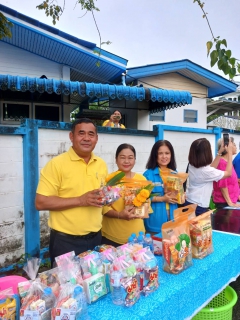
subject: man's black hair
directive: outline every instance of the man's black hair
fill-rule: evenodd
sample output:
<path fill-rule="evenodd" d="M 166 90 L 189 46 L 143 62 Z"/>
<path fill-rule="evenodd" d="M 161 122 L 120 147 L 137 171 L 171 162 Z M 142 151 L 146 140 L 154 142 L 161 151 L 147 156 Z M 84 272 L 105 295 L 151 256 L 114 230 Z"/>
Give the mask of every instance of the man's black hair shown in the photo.
<path fill-rule="evenodd" d="M 79 118 L 81 119 L 77 119 L 72 123 L 72 127 L 71 130 L 73 134 L 76 126 L 77 125 L 83 123 L 89 123 L 93 124 L 96 130 L 96 134 L 97 132 L 97 127 L 93 121 L 91 119 L 87 118 Z"/>

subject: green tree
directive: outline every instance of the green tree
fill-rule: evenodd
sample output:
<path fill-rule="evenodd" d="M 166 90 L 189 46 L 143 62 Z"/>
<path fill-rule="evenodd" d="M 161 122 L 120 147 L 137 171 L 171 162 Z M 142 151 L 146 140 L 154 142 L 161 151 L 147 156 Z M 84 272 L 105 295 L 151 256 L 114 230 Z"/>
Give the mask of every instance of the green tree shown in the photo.
<path fill-rule="evenodd" d="M 0 12 L 0 39 L 4 38 L 5 37 L 10 37 L 12 36 L 11 31 L 11 27 L 14 25 L 9 21 L 8 21 L 6 17 Z"/>
<path fill-rule="evenodd" d="M 206 19 L 209 28 L 212 36 L 212 39 L 206 43 L 207 47 L 207 55 L 209 56 L 210 53 L 210 64 L 212 68 L 217 62 L 218 69 L 224 72 L 224 74 L 229 76 L 230 79 L 232 79 L 237 75 L 235 74 L 240 73 L 240 65 L 238 61 L 239 60 L 232 56 L 232 54 L 231 50 L 227 50 L 227 43 L 226 39 L 220 39 L 220 37 L 219 36 L 215 37 L 214 35 L 207 16 L 207 13 L 204 8 L 205 3 L 199 0 L 193 0 L 193 3 L 197 3 L 201 9 L 203 13 L 203 18 Z"/>

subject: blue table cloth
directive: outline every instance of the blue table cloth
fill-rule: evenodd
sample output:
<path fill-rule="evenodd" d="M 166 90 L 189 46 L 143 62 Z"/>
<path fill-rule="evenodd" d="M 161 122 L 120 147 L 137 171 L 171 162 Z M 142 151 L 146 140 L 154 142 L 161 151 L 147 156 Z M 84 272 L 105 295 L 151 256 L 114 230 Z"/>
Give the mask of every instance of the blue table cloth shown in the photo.
<path fill-rule="evenodd" d="M 194 265 L 188 269 L 177 275 L 169 274 L 162 270 L 162 257 L 158 257 L 160 273 L 160 285 L 158 289 L 147 297 L 141 296 L 140 300 L 133 306 L 129 308 L 112 304 L 110 293 L 102 299 L 90 305 L 88 309 L 90 318 L 92 320 L 138 320 L 142 319 L 147 320 L 185 320 L 190 319 L 202 309 L 210 300 L 224 289 L 230 282 L 235 281 L 240 274 L 240 235 L 213 231 L 213 238 L 214 252 L 210 255 L 202 260 L 193 260 Z"/>

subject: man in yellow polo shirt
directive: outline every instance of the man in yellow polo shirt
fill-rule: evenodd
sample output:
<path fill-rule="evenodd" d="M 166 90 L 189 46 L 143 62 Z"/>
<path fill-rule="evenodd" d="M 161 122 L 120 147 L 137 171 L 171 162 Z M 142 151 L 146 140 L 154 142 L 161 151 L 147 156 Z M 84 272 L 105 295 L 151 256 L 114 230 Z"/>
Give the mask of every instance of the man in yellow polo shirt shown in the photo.
<path fill-rule="evenodd" d="M 102 204 L 99 198 L 99 188 L 104 183 L 107 172 L 107 166 L 103 159 L 94 155 L 93 151 L 98 141 L 97 128 L 90 119 L 85 118 L 74 121 L 72 129 L 69 135 L 72 145 L 68 151 L 50 160 L 41 171 L 40 179 L 36 193 L 36 198 L 35 202 L 37 210 L 49 210 L 49 219 L 48 224 L 51 229 L 49 250 L 52 266 L 55 259 L 55 257 L 74 250 L 76 255 L 85 251 L 93 248 L 101 243 L 102 211 Z"/>

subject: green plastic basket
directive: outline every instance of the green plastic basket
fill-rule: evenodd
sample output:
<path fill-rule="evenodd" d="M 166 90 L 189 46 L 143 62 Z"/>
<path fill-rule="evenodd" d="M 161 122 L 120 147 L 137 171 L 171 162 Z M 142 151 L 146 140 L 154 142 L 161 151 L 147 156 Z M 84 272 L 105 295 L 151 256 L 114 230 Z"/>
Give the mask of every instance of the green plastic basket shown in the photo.
<path fill-rule="evenodd" d="M 197 315 L 192 318 L 192 320 L 232 320 L 232 313 L 233 307 L 236 303 L 238 298 L 237 295 L 235 291 L 232 287 L 228 286 L 223 290 L 223 291 L 211 300 L 209 304 L 200 311 Z"/>

